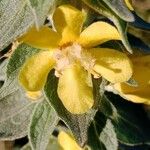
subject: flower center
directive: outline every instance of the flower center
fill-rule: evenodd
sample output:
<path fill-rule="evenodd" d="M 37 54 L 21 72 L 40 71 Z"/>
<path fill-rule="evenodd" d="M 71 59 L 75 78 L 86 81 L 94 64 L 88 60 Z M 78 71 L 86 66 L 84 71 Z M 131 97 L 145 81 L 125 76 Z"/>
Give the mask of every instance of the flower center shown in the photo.
<path fill-rule="evenodd" d="M 76 43 L 68 43 L 70 44 L 66 44 L 62 46 L 54 52 L 54 55 L 53 55 L 56 62 L 55 71 L 55 75 L 58 77 L 62 74 L 64 69 L 68 67 L 70 65 L 76 63 L 80 64 L 82 66 L 88 71 L 92 70 L 93 67 L 95 63 L 95 59 L 93 59 L 93 57 L 84 49 L 78 44 Z"/>

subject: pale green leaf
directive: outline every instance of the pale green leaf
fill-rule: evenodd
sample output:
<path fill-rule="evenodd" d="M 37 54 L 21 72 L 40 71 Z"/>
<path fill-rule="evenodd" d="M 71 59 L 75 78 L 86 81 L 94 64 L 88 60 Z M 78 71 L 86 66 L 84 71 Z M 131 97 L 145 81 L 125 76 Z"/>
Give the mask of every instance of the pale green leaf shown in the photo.
<path fill-rule="evenodd" d="M 27 143 L 27 144 L 23 146 L 20 150 L 32 150 L 32 149 L 29 143 Z"/>
<path fill-rule="evenodd" d="M 100 137 L 99 139 L 100 133 L 104 127 L 106 123 L 106 119 L 104 115 L 99 113 L 95 116 L 95 118 L 93 122 L 92 122 L 88 130 L 88 143 L 87 141 L 88 146 L 92 149 L 90 150 L 106 150 L 106 148 L 104 144 L 100 139 Z M 101 120 L 103 121 L 97 122 L 95 121 L 97 116 L 99 116 L 100 120 Z M 99 125 L 97 129 L 97 124 Z"/>
<path fill-rule="evenodd" d="M 28 28 L 34 24 L 36 24 L 36 26 L 39 26 L 43 24 L 47 14 L 48 14 L 49 9 L 54 5 L 55 0 L 1 0 L 0 3 L 0 38 L 0 50 L 2 50 L 8 45 L 12 42 L 19 36 L 25 32 L 26 32 Z"/>
<path fill-rule="evenodd" d="M 31 121 L 29 129 L 29 133 L 28 134 L 29 140 L 33 149 L 36 150 L 46 150 L 46 148 L 48 144 L 50 136 L 54 130 L 59 120 L 59 119 L 55 111 L 50 106 L 47 101 L 44 100 L 38 104 L 37 105 L 34 110 Z"/>
<path fill-rule="evenodd" d="M 103 0 L 108 6 L 109 8 L 110 6 L 110 10 L 111 8 L 113 12 L 114 10 L 114 14 L 115 13 L 122 19 L 128 22 L 133 22 L 134 21 L 134 17 L 130 10 L 128 9 L 124 0 Z"/>
<path fill-rule="evenodd" d="M 50 136 L 49 142 L 47 146 L 46 150 L 62 150 L 62 149 L 59 144 L 57 138 L 53 136 Z M 32 150 L 32 149 L 29 143 L 26 144 L 26 145 L 21 148 L 21 150 Z M 42 150 L 43 150 L 43 149 L 42 148 Z"/>
<path fill-rule="evenodd" d="M 0 90 L 0 100 L 4 97 L 14 92 L 19 88 L 18 83 L 18 73 L 21 67 L 24 63 L 26 60 L 27 59 L 36 53 L 39 52 L 39 49 L 33 48 L 25 44 L 21 44 L 14 52 L 10 58 L 7 66 L 6 73 L 6 79 L 4 84 Z"/>
<path fill-rule="evenodd" d="M 4 82 L 4 84 L 0 89 L 0 137 L 2 139 L 10 140 L 22 137 L 26 135 L 27 133 L 27 127 L 29 123 L 30 117 L 30 115 L 34 106 L 26 97 L 24 92 L 20 89 L 19 89 L 17 76 L 20 68 L 28 57 L 32 55 L 38 51 L 37 49 L 32 49 L 32 48 L 27 46 L 27 45 L 22 44 L 16 50 L 11 57 L 7 66 L 3 73 L 4 75 L 6 72 L 6 78 L 7 78 Z"/>
<path fill-rule="evenodd" d="M 106 150 L 118 150 L 118 142 L 114 127 L 110 120 L 108 119 L 105 125 L 105 126 L 100 134 L 100 139 L 104 144 L 106 148 Z"/>
<path fill-rule="evenodd" d="M 0 81 L 4 81 L 6 76 L 6 68 L 8 60 L 7 59 L 5 60 L 1 63 L 0 64 Z"/>
<path fill-rule="evenodd" d="M 30 102 L 24 95 L 24 93 L 20 90 L 18 90 L 4 97 L 0 100 L 0 140 L 15 140 L 15 139 L 23 137 L 27 135 L 27 128 L 29 124 L 30 119 L 30 115 L 35 104 Z"/>

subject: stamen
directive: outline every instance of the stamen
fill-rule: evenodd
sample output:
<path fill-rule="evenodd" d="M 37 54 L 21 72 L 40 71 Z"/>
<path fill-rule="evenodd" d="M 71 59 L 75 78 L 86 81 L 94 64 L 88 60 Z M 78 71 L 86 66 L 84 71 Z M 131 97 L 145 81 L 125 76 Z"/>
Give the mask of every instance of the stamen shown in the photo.
<path fill-rule="evenodd" d="M 76 57 L 76 59 L 81 59 L 81 53 L 82 49 L 80 45 L 75 43 L 70 47 L 70 55 L 74 57 Z"/>
<path fill-rule="evenodd" d="M 57 50 L 55 51 L 53 56 L 56 61 L 55 71 L 55 75 L 58 77 L 60 77 L 62 74 L 64 69 L 68 67 L 67 66 L 77 62 L 79 62 L 84 68 L 86 70 L 95 76 L 94 77 L 94 78 L 98 78 L 101 76 L 93 70 L 94 65 L 96 60 L 92 57 L 90 53 L 84 49 L 82 49 L 82 48 L 79 44 L 75 43 L 74 43 L 71 45 L 66 44 L 62 46 Z"/>

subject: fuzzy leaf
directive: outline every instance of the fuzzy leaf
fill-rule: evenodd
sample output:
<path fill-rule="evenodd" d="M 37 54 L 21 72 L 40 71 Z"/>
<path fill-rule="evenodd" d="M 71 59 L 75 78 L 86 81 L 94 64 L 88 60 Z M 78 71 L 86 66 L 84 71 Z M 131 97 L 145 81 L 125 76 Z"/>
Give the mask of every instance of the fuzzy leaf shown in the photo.
<path fill-rule="evenodd" d="M 100 139 L 99 137 L 101 132 L 103 131 L 101 130 L 105 127 L 106 121 L 106 117 L 101 113 L 97 113 L 94 119 L 94 120 L 91 124 L 88 130 L 88 141 L 87 143 L 89 147 L 90 145 L 91 150 L 106 150 L 106 148 L 104 144 Z M 97 121 L 97 117 L 99 118 Z M 97 127 L 98 125 L 98 129 Z"/>
<path fill-rule="evenodd" d="M 49 9 L 54 5 L 55 0 L 1 0 L 0 3 L 0 38 L 0 50 L 2 50 L 19 36 L 25 32 L 26 32 L 27 29 L 34 24 L 36 24 L 36 26 L 39 26 L 43 24 L 47 14 L 48 14 Z"/>
<path fill-rule="evenodd" d="M 30 115 L 35 104 L 30 102 L 24 95 L 22 91 L 20 90 L 18 90 L 14 92 L 1 99 L 0 100 L 0 136 L 0 140 L 15 140 L 15 139 L 23 137 L 27 135 L 27 128 L 29 124 L 30 116 Z"/>
<path fill-rule="evenodd" d="M 93 119 L 94 115 L 95 115 L 96 109 L 91 109 L 88 113 L 80 115 L 74 115 L 67 111 L 65 107 L 63 105 L 61 101 L 58 96 L 57 91 L 58 78 L 55 77 L 54 72 L 55 71 L 51 71 L 49 74 L 48 79 L 47 77 L 47 82 L 44 89 L 47 100 L 52 106 L 55 110 L 60 118 L 62 119 L 71 130 L 75 138 L 80 145 L 81 146 L 82 146 L 86 143 L 87 139 L 87 131 L 90 124 Z"/>
<path fill-rule="evenodd" d="M 32 150 L 32 149 L 29 143 L 27 143 L 27 144 L 23 146 L 20 150 Z"/>
<path fill-rule="evenodd" d="M 132 50 L 128 41 L 126 33 L 127 25 L 127 24 L 124 20 L 123 21 L 120 17 L 110 10 L 108 6 L 103 2 L 99 0 L 82 0 L 83 2 L 91 8 L 98 13 L 103 15 L 110 19 L 116 26 L 117 27 L 120 34 L 122 38 L 122 41 L 128 52 L 129 51 L 131 54 L 132 52 Z"/>
<path fill-rule="evenodd" d="M 56 137 L 51 136 L 49 140 L 49 142 L 47 146 L 46 150 L 62 150 L 62 148 L 60 146 Z M 26 144 L 26 145 L 21 148 L 21 150 L 32 150 L 32 149 L 29 143 Z M 43 149 L 42 148 L 42 150 L 43 150 Z"/>
<path fill-rule="evenodd" d="M 18 85 L 18 78 L 17 78 L 19 70 L 26 60 L 28 58 L 38 52 L 39 52 L 39 49 L 33 48 L 25 44 L 21 44 L 14 52 L 10 58 L 7 66 L 6 73 L 6 79 L 4 84 L 0 90 L 0 99 L 1 99 L 6 96 L 14 92 L 19 88 Z"/>
<path fill-rule="evenodd" d="M 89 140 L 88 141 L 88 145 L 89 145 L 91 150 L 107 150 L 103 142 L 99 140 L 99 138 L 95 130 L 95 127 L 93 123 L 92 123 L 90 127 L 89 128 L 89 132 L 88 136 Z"/>
<path fill-rule="evenodd" d="M 113 10 L 111 11 L 113 11 L 122 19 L 128 22 L 133 22 L 134 21 L 134 17 L 130 10 L 128 9 L 126 5 L 124 0 L 103 0 L 108 6 L 109 7 Z"/>
<path fill-rule="evenodd" d="M 56 138 L 52 136 L 51 136 L 49 140 L 49 142 L 46 150 L 51 150 L 49 149 L 56 150 L 63 150 L 61 146 L 59 144 L 57 138 Z"/>
<path fill-rule="evenodd" d="M 5 80 L 6 72 L 6 68 L 8 60 L 4 60 L 1 64 L 0 62 L 0 81 L 4 81 Z"/>
<path fill-rule="evenodd" d="M 132 145 L 148 144 L 150 143 L 150 130 L 149 125 L 150 127 L 150 122 L 144 111 L 141 106 L 142 105 L 134 104 L 123 99 L 117 95 L 112 94 L 107 92 L 103 97 L 101 100 L 100 106 L 100 110 L 108 117 L 110 118 L 114 126 L 117 136 L 117 137 L 121 143 Z M 146 125 L 145 123 L 146 121 Z"/>
<path fill-rule="evenodd" d="M 27 133 L 27 127 L 29 123 L 29 118 L 31 113 L 34 106 L 35 105 L 28 101 L 24 95 L 23 91 L 19 90 L 18 82 L 17 79 L 17 75 L 20 68 L 24 62 L 26 58 L 33 54 L 37 49 L 36 50 L 23 44 L 18 47 L 11 57 L 6 69 L 5 67 L 3 73 L 5 77 L 5 73 L 7 78 L 4 83 L 4 84 L 0 90 L 0 115 L 1 113 L 0 120 L 0 138 L 4 140 L 12 140 L 25 136 Z M 7 74 L 6 72 L 7 69 Z"/>
<path fill-rule="evenodd" d="M 1 113 L 0 120 L 0 138 L 6 140 L 11 140 L 25 136 L 27 133 L 27 127 L 29 123 L 29 118 L 31 113 L 34 106 L 35 105 L 28 101 L 24 95 L 23 91 L 19 90 L 19 88 L 17 80 L 17 74 L 20 68 L 24 62 L 26 58 L 33 54 L 37 49 L 36 50 L 31 48 L 26 45 L 22 44 L 16 50 L 11 57 L 8 64 L 6 70 L 5 68 L 3 74 L 6 74 L 6 78 L 7 78 L 4 83 L 0 90 L 0 115 Z M 7 69 L 7 74 L 6 72 Z"/>
<path fill-rule="evenodd" d="M 111 120 L 107 119 L 102 113 L 98 112 L 97 113 L 89 129 L 89 130 L 88 134 L 89 133 L 88 137 L 89 137 L 88 141 L 88 145 L 93 149 L 91 150 L 102 150 L 100 149 L 109 150 L 117 150 L 118 148 L 118 143 L 117 138 L 113 124 L 112 125 Z"/>
<path fill-rule="evenodd" d="M 29 134 L 29 140 L 33 149 L 38 150 L 46 150 L 47 145 L 48 145 L 50 135 L 51 135 L 55 128 L 59 120 L 59 119 L 57 115 L 54 110 L 50 106 L 47 102 L 48 101 L 43 100 L 42 102 L 38 103 L 34 110 L 32 117 L 32 118 L 30 126 L 28 136 Z"/>
<path fill-rule="evenodd" d="M 104 144 L 106 148 L 106 150 L 118 150 L 118 142 L 114 127 L 110 120 L 108 119 L 105 126 L 100 134 L 100 139 Z"/>

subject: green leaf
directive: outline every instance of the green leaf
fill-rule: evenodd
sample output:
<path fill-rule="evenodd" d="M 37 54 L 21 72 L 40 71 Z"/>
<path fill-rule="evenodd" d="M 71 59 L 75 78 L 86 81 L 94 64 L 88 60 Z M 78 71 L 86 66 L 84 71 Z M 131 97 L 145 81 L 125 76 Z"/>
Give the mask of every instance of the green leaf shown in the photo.
<path fill-rule="evenodd" d="M 107 48 L 109 48 L 117 50 L 123 52 L 124 51 L 124 47 L 120 41 L 116 40 L 113 40 L 106 42 L 100 45 L 100 47 Z"/>
<path fill-rule="evenodd" d="M 59 119 L 55 111 L 50 106 L 47 102 L 46 100 L 41 101 L 43 102 L 38 103 L 34 110 L 32 117 L 31 123 L 30 124 L 28 136 L 29 138 L 29 142 L 30 142 L 33 149 L 38 150 L 46 150 L 47 145 L 48 145 L 50 135 L 51 135 L 55 128 L 59 120 Z"/>
<path fill-rule="evenodd" d="M 49 142 L 46 150 L 51 150 L 49 149 L 54 150 L 63 150 L 59 144 L 57 138 L 56 138 L 52 136 L 51 136 L 49 140 Z"/>
<path fill-rule="evenodd" d="M 149 43 L 150 39 L 150 35 L 149 37 L 150 31 L 150 30 L 145 30 L 140 28 L 134 27 L 136 26 L 129 25 L 128 28 L 128 32 L 133 35 L 137 38 L 141 40 L 143 43 L 144 41 L 144 45 L 145 43 L 149 48 L 150 50 L 150 41 Z M 136 42 L 137 47 L 140 49 L 141 48 L 144 52 L 144 48 L 139 46 Z M 150 26 L 149 23 L 148 26 Z"/>
<path fill-rule="evenodd" d="M 55 77 L 54 72 L 55 71 L 51 71 L 48 76 L 47 81 L 47 82 L 44 88 L 45 94 L 47 98 L 47 100 L 55 110 L 60 118 L 62 119 L 71 130 L 75 138 L 82 148 L 86 142 L 88 137 L 87 136 L 87 131 L 90 124 L 93 119 L 94 116 L 96 112 L 96 109 L 93 108 L 92 110 L 87 113 L 82 115 L 74 115 L 67 111 L 65 107 L 63 105 L 61 101 L 58 96 L 57 92 L 58 78 Z"/>
<path fill-rule="evenodd" d="M 134 17 L 130 10 L 128 9 L 126 5 L 124 0 L 103 0 L 108 6 L 112 11 L 115 11 L 113 12 L 117 14 L 115 15 L 117 15 L 122 19 L 128 22 L 133 22 L 134 21 Z"/>
<path fill-rule="evenodd" d="M 25 136 L 27 133 L 27 127 L 29 123 L 29 121 L 30 115 L 35 104 L 31 103 L 25 96 L 25 93 L 19 89 L 17 77 L 18 73 L 19 70 L 27 58 L 40 50 L 38 50 L 30 47 L 24 44 L 21 44 L 15 51 L 11 57 L 6 68 L 4 66 L 4 71 L 0 72 L 3 73 L 5 77 L 6 75 L 6 79 L 3 85 L 0 89 L 0 115 L 1 113 L 0 120 L 0 138 L 4 140 L 12 140 Z"/>
<path fill-rule="evenodd" d="M 20 150 L 32 150 L 32 149 L 29 143 L 27 143 L 27 144 L 23 146 Z"/>
<path fill-rule="evenodd" d="M 88 141 L 88 145 L 93 149 L 91 150 L 117 150 L 118 148 L 118 142 L 114 127 L 112 123 L 111 124 L 111 120 L 106 118 L 107 117 L 102 114 L 103 113 L 97 112 L 97 113 L 89 129 Z"/>
<path fill-rule="evenodd" d="M 106 150 L 118 150 L 118 142 L 114 127 L 110 120 L 108 119 L 105 126 L 100 134 L 100 139 L 104 144 L 106 148 Z"/>
<path fill-rule="evenodd" d="M 107 150 L 103 142 L 101 140 L 100 142 L 99 135 L 97 133 L 95 125 L 94 126 L 93 122 L 89 128 L 88 139 L 89 137 L 88 142 L 88 144 L 91 150 Z"/>
<path fill-rule="evenodd" d="M 33 48 L 25 44 L 21 44 L 14 52 L 10 58 L 7 66 L 6 73 L 6 79 L 4 84 L 0 90 L 0 100 L 4 97 L 14 92 L 19 88 L 18 85 L 18 78 L 17 78 L 19 70 L 26 60 L 27 59 L 36 53 L 40 51 L 39 49 Z"/>
<path fill-rule="evenodd" d="M 18 90 L 4 97 L 0 100 L 0 140 L 15 140 L 15 139 L 23 137 L 27 135 L 27 128 L 29 124 L 30 116 L 30 115 L 35 104 L 30 102 L 24 95 L 24 93 L 20 90 Z"/>
<path fill-rule="evenodd" d="M 120 150 L 149 150 L 150 147 L 147 145 L 133 146 L 129 146 L 122 144 L 120 144 L 119 149 Z"/>
<path fill-rule="evenodd" d="M 49 142 L 47 146 L 46 150 L 62 150 L 62 149 L 59 144 L 56 137 L 52 136 L 51 136 L 49 140 Z M 26 144 L 26 145 L 21 148 L 21 150 L 32 150 L 32 149 L 29 143 Z M 43 150 L 43 149 L 42 148 L 42 150 Z"/>
<path fill-rule="evenodd" d="M 128 41 L 126 33 L 127 28 L 127 24 L 124 20 L 123 21 L 120 17 L 110 10 L 108 6 L 103 2 L 99 0 L 82 0 L 83 2 L 95 11 L 100 14 L 105 16 L 111 20 L 115 24 L 118 29 L 119 32 L 122 38 L 122 41 L 128 52 L 129 51 L 131 54 L 132 52 L 132 50 Z"/>
<path fill-rule="evenodd" d="M 102 130 L 104 127 L 106 123 L 106 117 L 101 113 L 97 113 L 95 117 L 88 130 L 88 141 L 87 143 L 89 147 L 90 145 L 91 150 L 106 150 L 106 148 L 104 144 L 100 139 L 99 136 L 100 138 L 100 132 L 101 134 Z M 97 118 L 98 116 L 98 120 Z"/>
<path fill-rule="evenodd" d="M 26 60 L 27 59 L 33 55 L 39 52 L 40 50 L 41 49 L 34 48 L 26 44 L 22 44 L 20 45 L 19 45 L 17 49 L 13 52 L 12 56 L 11 56 L 7 66 L 7 77 L 8 79 L 11 75 L 12 76 L 13 73 L 17 74 L 19 70 L 22 66 Z"/>
<path fill-rule="evenodd" d="M 47 14 L 48 14 L 49 9 L 54 5 L 55 0 L 0 0 L 0 38 L 0 50 L 2 50 L 8 45 L 12 42 L 19 36 L 25 32 L 26 32 L 28 28 L 32 26 L 34 23 L 38 27 L 43 24 Z"/>
<path fill-rule="evenodd" d="M 121 98 L 120 96 L 112 94 L 113 93 L 106 92 L 101 100 L 100 106 L 100 110 L 108 117 L 110 118 L 114 126 L 117 136 L 118 140 L 122 143 L 124 143 L 128 145 L 132 145 L 149 144 L 150 142 L 150 130 L 149 125 L 150 127 L 150 122 L 148 118 L 141 105 L 135 104 L 127 101 Z"/>
<path fill-rule="evenodd" d="M 6 72 L 6 68 L 8 61 L 7 59 L 5 60 L 1 63 L 0 64 L 0 81 L 4 81 L 5 80 Z"/>

